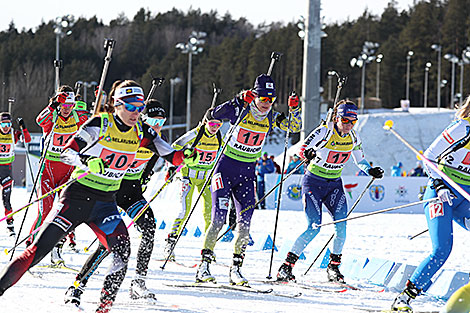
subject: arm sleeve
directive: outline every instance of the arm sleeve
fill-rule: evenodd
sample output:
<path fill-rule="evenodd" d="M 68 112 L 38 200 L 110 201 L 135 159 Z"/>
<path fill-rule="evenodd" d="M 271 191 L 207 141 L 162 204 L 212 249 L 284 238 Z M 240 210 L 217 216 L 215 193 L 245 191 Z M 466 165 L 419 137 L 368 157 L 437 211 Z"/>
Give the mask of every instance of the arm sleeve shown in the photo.
<path fill-rule="evenodd" d="M 161 157 L 168 161 L 174 165 L 178 166 L 183 162 L 184 158 L 183 151 L 176 151 L 165 141 L 150 127 L 146 124 L 143 124 L 144 133 L 144 137 L 141 142 L 141 146 L 149 149 Z"/>
<path fill-rule="evenodd" d="M 171 146 L 173 146 L 171 147 L 177 150 L 181 150 L 186 146 L 191 145 L 194 141 L 196 137 L 198 132 L 196 128 L 186 132 L 183 136 L 179 137 Z"/>
<path fill-rule="evenodd" d="M 53 115 L 54 109 L 50 106 L 48 105 L 47 107 L 42 110 L 39 114 L 36 119 L 37 124 L 43 129 L 43 132 L 47 134 L 51 131 L 53 124 Z"/>
<path fill-rule="evenodd" d="M 298 154 L 300 158 L 305 159 L 304 152 L 306 150 L 310 148 L 312 148 L 316 151 L 320 149 L 322 145 L 323 144 L 329 139 L 328 136 L 328 131 L 327 127 L 321 126 L 319 126 L 308 135 L 300 149 Z"/>
<path fill-rule="evenodd" d="M 464 120 L 458 120 L 445 129 L 434 141 L 430 146 L 424 153 L 424 156 L 428 159 L 432 161 L 437 161 L 438 157 L 452 145 L 456 144 L 470 132 L 470 126 L 468 122 Z M 441 177 L 438 173 L 426 164 L 426 162 L 423 162 L 426 170 L 431 178 L 435 179 Z"/>
<path fill-rule="evenodd" d="M 97 116 L 85 123 L 66 145 L 61 155 L 61 161 L 67 164 L 84 168 L 84 165 L 80 158 L 81 156 L 80 152 L 85 150 L 98 142 L 101 125 L 101 117 Z"/>
<path fill-rule="evenodd" d="M 274 164 L 272 160 L 269 159 L 266 166 L 266 173 L 273 173 L 275 170 Z"/>
<path fill-rule="evenodd" d="M 212 112 L 212 116 L 214 119 L 225 120 L 229 120 L 232 125 L 236 122 L 239 115 L 243 109 L 244 107 L 243 102 L 244 101 L 240 99 L 235 97 L 235 98 L 217 106 L 216 106 Z"/>
<path fill-rule="evenodd" d="M 297 108 L 290 112 L 291 116 L 290 126 L 289 128 L 291 132 L 296 133 L 300 132 L 302 126 L 301 113 L 301 109 L 299 105 Z M 278 112 L 274 112 L 273 117 L 275 121 L 275 125 L 281 129 L 285 131 L 287 130 L 289 124 L 288 117 L 284 118 L 282 121 L 278 122 L 276 118 L 282 114 Z"/>
<path fill-rule="evenodd" d="M 359 136 L 353 131 L 351 132 L 354 132 L 350 135 L 356 137 L 356 144 L 353 149 L 352 152 L 352 156 L 354 160 L 354 161 L 358 167 L 360 169 L 366 173 L 368 173 L 368 171 L 371 167 L 369 163 L 365 158 L 362 146 L 362 142 Z"/>

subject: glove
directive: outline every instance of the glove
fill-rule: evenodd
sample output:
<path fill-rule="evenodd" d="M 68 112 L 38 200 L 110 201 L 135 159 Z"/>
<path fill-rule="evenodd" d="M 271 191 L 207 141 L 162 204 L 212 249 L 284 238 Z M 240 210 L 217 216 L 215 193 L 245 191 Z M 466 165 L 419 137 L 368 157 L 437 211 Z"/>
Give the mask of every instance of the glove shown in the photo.
<path fill-rule="evenodd" d="M 26 129 L 26 128 L 24 120 L 20 117 L 16 119 L 18 120 L 17 121 L 18 123 L 20 128 L 22 129 Z"/>
<path fill-rule="evenodd" d="M 89 157 L 86 163 L 89 169 L 92 173 L 97 173 L 102 174 L 108 166 L 108 165 L 103 159 L 96 157 Z"/>
<path fill-rule="evenodd" d="M 61 104 L 65 103 L 66 99 L 68 95 L 67 93 L 63 92 L 55 96 L 50 104 L 53 109 L 55 109 Z"/>
<path fill-rule="evenodd" d="M 165 181 L 166 181 L 172 177 L 177 168 L 176 166 L 170 166 L 167 171 L 165 177 Z"/>
<path fill-rule="evenodd" d="M 373 177 L 377 179 L 379 179 L 383 178 L 384 174 L 384 170 L 380 167 L 373 167 L 368 170 L 368 174 Z"/>
<path fill-rule="evenodd" d="M 276 125 L 279 127 L 286 118 L 285 114 L 286 113 L 282 112 L 276 117 Z"/>
<path fill-rule="evenodd" d="M 153 174 L 154 173 L 153 170 L 151 170 L 148 175 L 147 174 L 144 178 L 144 176 L 141 177 L 141 182 L 142 192 L 145 192 L 147 188 L 147 185 L 151 179 L 151 177 Z"/>
<path fill-rule="evenodd" d="M 452 207 L 452 198 L 456 198 L 456 197 L 443 181 L 440 179 L 434 179 L 433 184 L 433 186 L 436 192 L 438 197 L 441 202 L 448 202 Z"/>
<path fill-rule="evenodd" d="M 196 150 L 192 148 L 188 148 L 183 151 L 184 159 L 185 164 L 189 166 L 193 166 L 197 165 L 200 159 L 200 155 Z"/>
<path fill-rule="evenodd" d="M 316 157 L 316 153 L 313 148 L 310 148 L 304 151 L 304 157 L 308 160 L 310 161 Z"/>
<path fill-rule="evenodd" d="M 289 97 L 288 102 L 289 110 L 291 110 L 291 111 L 297 108 L 299 104 L 299 98 L 294 90 Z"/>
<path fill-rule="evenodd" d="M 245 102 L 249 104 L 250 103 L 257 97 L 256 93 L 251 90 L 247 90 L 242 93 L 242 97 L 244 101 Z"/>

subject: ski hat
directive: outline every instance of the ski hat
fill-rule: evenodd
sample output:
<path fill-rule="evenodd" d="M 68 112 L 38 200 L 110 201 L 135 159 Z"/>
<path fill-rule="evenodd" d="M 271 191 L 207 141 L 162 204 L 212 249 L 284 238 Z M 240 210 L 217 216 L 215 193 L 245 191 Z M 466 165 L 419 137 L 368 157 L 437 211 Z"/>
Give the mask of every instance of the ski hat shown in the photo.
<path fill-rule="evenodd" d="M 254 84 L 254 88 L 253 88 L 260 97 L 276 97 L 276 93 L 275 86 L 273 79 L 269 76 L 265 74 L 260 74 L 256 79 Z"/>
<path fill-rule="evenodd" d="M 0 120 L 2 121 L 6 120 L 10 120 L 11 122 L 11 114 L 7 112 L 3 112 L 1 113 L 0 114 Z"/>
<path fill-rule="evenodd" d="M 145 113 L 148 117 L 153 118 L 159 117 L 166 118 L 166 113 L 163 107 L 163 106 L 158 100 L 154 99 L 150 99 L 147 103 L 145 111 Z"/>
<path fill-rule="evenodd" d="M 397 165 L 399 167 L 403 167 L 403 163 L 402 162 L 398 162 Z"/>
<path fill-rule="evenodd" d="M 341 104 L 337 107 L 337 116 L 342 117 L 349 117 L 357 119 L 357 113 L 358 109 L 356 105 L 354 103 L 350 102 L 346 102 Z"/>
<path fill-rule="evenodd" d="M 268 156 L 268 152 L 264 152 L 263 155 L 264 156 Z"/>

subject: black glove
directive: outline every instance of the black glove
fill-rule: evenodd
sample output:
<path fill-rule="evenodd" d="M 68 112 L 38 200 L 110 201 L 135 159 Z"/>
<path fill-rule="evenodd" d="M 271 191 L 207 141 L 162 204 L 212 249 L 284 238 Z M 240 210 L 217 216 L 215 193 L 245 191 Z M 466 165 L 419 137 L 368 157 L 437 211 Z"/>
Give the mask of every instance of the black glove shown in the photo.
<path fill-rule="evenodd" d="M 377 179 L 379 179 L 383 178 L 384 174 L 384 170 L 380 167 L 373 167 L 368 170 L 368 174 L 373 177 Z"/>
<path fill-rule="evenodd" d="M 310 148 L 304 151 L 304 157 L 308 160 L 310 161 L 316 157 L 316 153 L 314 149 L 312 148 Z"/>
<path fill-rule="evenodd" d="M 24 120 L 20 117 L 16 119 L 18 120 L 17 121 L 18 123 L 20 128 L 22 129 L 26 129 L 26 128 Z"/>
<path fill-rule="evenodd" d="M 280 127 L 280 126 L 282 123 L 286 118 L 285 113 L 283 112 L 279 114 L 276 118 L 276 126 Z"/>

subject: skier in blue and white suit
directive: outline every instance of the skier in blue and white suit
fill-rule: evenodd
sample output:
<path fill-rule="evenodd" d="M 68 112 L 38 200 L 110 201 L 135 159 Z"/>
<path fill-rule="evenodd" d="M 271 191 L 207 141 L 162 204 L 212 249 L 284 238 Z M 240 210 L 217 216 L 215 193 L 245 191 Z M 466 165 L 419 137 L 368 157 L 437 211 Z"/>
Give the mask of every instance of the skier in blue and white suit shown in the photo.
<path fill-rule="evenodd" d="M 332 122 L 320 126 L 308 136 L 300 150 L 299 156 L 310 161 L 302 181 L 302 197 L 308 224 L 307 229 L 298 237 L 278 272 L 277 279 L 283 281 L 296 280 L 291 270 L 304 249 L 316 236 L 321 229 L 313 227 L 322 222 L 322 205 L 323 203 L 334 220 L 344 219 L 347 215 L 347 204 L 341 177 L 342 170 L 351 155 L 359 168 L 363 171 L 376 178 L 383 178 L 383 169 L 376 167 L 372 168 L 364 157 L 361 140 L 352 127 L 357 121 L 357 107 L 353 102 L 343 100 L 338 103 L 336 115 Z M 346 237 L 346 221 L 335 224 L 336 232 L 330 257 L 330 261 L 327 270 L 329 281 L 344 282 L 344 278 L 338 269 L 341 262 L 342 251 Z"/>
<path fill-rule="evenodd" d="M 433 276 L 444 264 L 451 252 L 453 240 L 453 229 L 452 220 L 465 229 L 470 230 L 470 203 L 452 187 L 440 177 L 438 173 L 427 165 L 426 167 L 429 177 L 428 185 L 423 199 L 439 198 L 439 202 L 429 202 L 424 205 L 424 209 L 433 248 L 431 254 L 426 257 L 416 269 L 408 281 L 405 290 L 399 294 L 392 305 L 392 310 L 407 312 L 413 312 L 409 302 L 415 298 L 430 281 Z M 429 160 L 438 162 L 441 170 L 450 178 L 467 192 L 470 192 L 470 96 L 456 114 L 457 120 L 450 124 L 434 141 L 424 154 Z"/>

